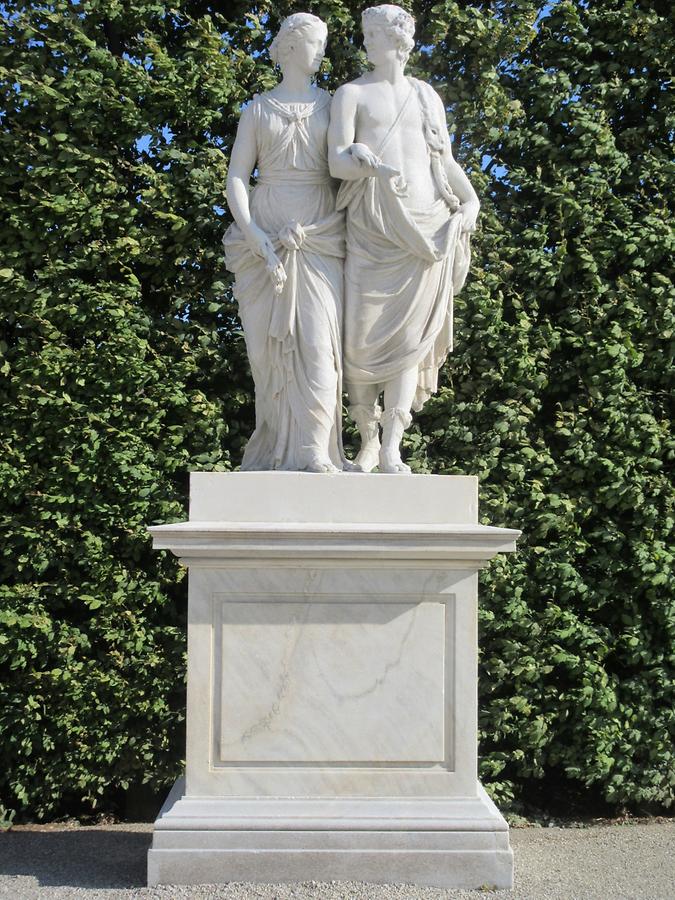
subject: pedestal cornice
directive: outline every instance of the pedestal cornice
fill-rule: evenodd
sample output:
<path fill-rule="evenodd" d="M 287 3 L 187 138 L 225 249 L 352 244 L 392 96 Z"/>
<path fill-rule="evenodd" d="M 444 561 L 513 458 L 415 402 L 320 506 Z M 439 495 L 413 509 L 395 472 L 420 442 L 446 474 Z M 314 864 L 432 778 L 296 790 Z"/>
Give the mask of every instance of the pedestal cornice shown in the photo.
<path fill-rule="evenodd" d="M 481 525 L 444 525 L 412 524 L 405 525 L 348 523 L 238 523 L 189 521 L 150 527 L 154 549 L 170 549 L 186 566 L 198 560 L 286 557 L 291 549 L 294 559 L 344 558 L 357 559 L 436 560 L 443 561 L 470 560 L 479 565 L 486 562 L 499 553 L 515 551 L 520 531 Z"/>

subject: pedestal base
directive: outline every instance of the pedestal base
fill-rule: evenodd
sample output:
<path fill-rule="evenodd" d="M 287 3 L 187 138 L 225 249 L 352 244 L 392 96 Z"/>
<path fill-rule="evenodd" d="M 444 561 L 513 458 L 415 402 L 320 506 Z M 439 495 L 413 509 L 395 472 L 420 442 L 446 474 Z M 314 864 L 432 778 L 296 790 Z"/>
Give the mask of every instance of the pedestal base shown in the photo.
<path fill-rule="evenodd" d="M 157 821 L 149 857 L 149 884 L 349 880 L 465 888 L 510 887 L 513 879 L 507 824 L 477 782 L 477 571 L 498 553 L 514 551 L 518 531 L 478 524 L 477 479 L 463 476 L 329 475 L 284 472 L 191 473 L 190 521 L 150 528 L 156 549 L 171 549 L 189 569 L 186 780 L 175 787 Z"/>
<path fill-rule="evenodd" d="M 184 797 L 184 780 L 178 780 L 156 820 L 152 847 L 148 855 L 148 884 L 215 884 L 236 881 L 258 882 L 355 881 L 378 883 L 409 883 L 437 887 L 475 889 L 480 887 L 511 888 L 513 881 L 513 859 L 506 822 L 480 785 L 477 797 L 471 798 L 253 799 Z"/>

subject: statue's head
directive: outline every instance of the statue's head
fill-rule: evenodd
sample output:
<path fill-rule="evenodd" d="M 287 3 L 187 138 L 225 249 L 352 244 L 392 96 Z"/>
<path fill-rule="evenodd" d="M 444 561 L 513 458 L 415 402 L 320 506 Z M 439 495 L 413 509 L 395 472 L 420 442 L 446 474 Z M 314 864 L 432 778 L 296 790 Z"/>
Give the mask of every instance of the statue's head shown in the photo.
<path fill-rule="evenodd" d="M 327 26 L 319 17 L 308 13 L 295 13 L 283 20 L 277 34 L 270 45 L 269 52 L 272 62 L 280 66 L 283 70 L 286 65 L 294 64 L 310 74 L 318 71 L 324 56 L 327 38 Z"/>
<path fill-rule="evenodd" d="M 362 14 L 362 26 L 364 37 L 364 41 L 369 61 L 375 65 L 384 61 L 393 51 L 404 66 L 414 45 L 415 19 L 399 6 L 388 4 L 366 8 Z"/>

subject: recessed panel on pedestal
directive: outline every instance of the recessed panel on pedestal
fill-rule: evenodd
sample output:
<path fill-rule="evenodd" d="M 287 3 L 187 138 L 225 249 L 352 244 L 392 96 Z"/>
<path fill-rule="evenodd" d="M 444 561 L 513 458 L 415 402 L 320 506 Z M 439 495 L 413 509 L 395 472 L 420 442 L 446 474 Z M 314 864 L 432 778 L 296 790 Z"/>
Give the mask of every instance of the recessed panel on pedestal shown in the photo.
<path fill-rule="evenodd" d="M 388 765 L 442 763 L 446 756 L 446 715 L 445 602 L 423 601 L 404 596 L 355 598 L 341 596 L 306 599 L 303 595 L 259 598 L 249 594 L 244 597 L 214 596 L 214 617 L 213 766 L 275 764 L 279 765 L 354 764 Z"/>

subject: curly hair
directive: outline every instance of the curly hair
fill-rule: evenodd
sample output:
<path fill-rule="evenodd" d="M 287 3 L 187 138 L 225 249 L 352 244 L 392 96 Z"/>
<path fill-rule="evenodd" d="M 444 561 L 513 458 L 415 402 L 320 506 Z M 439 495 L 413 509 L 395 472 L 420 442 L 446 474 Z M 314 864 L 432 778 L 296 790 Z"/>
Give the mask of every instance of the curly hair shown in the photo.
<path fill-rule="evenodd" d="M 400 7 L 390 4 L 385 4 L 368 8 L 362 12 L 362 26 L 373 25 L 385 28 L 388 33 L 396 40 L 400 60 L 406 63 L 414 44 L 415 19 L 410 14 Z"/>
<path fill-rule="evenodd" d="M 309 13 L 294 13 L 283 20 L 280 27 L 269 48 L 269 55 L 274 65 L 281 65 L 294 39 L 311 29 L 319 26 L 327 32 L 327 25 L 318 17 Z"/>

